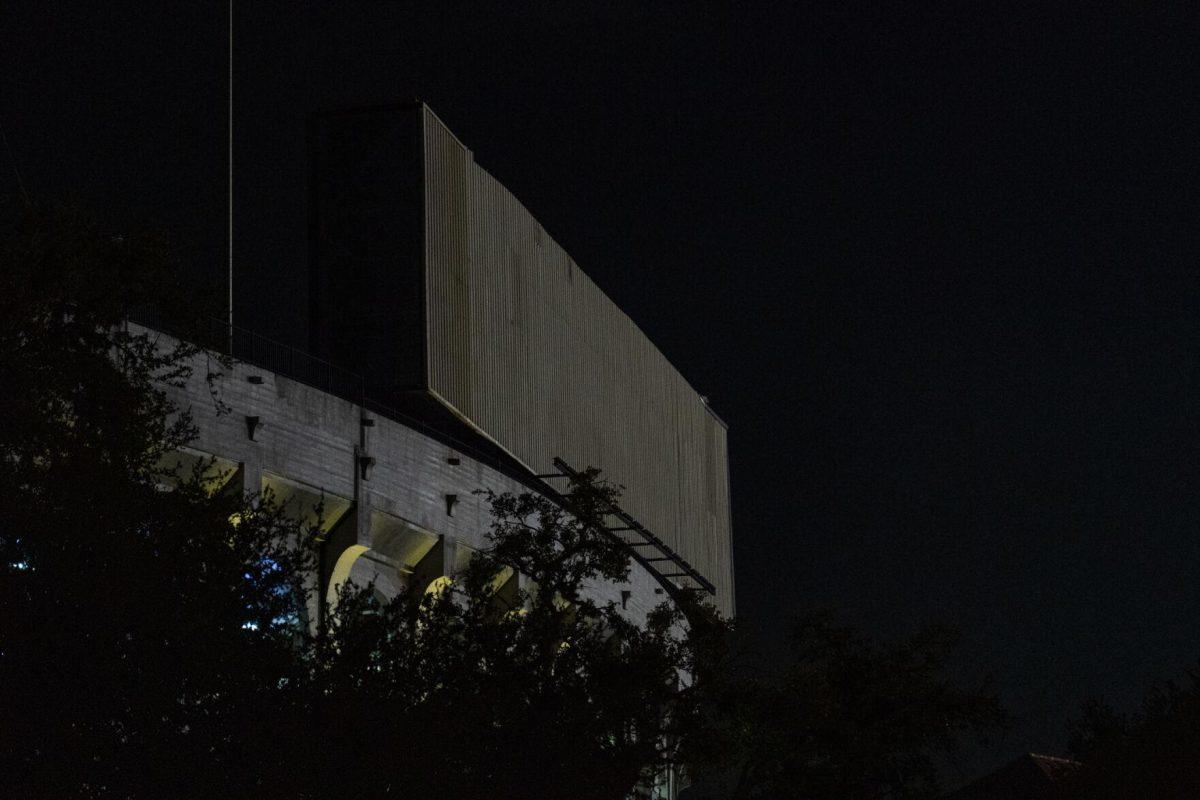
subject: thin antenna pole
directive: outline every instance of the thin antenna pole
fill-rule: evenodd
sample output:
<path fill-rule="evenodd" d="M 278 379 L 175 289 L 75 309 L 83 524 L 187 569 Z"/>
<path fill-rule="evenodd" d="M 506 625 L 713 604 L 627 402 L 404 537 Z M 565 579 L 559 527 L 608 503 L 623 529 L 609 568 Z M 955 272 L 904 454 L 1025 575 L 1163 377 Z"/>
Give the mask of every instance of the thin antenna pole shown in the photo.
<path fill-rule="evenodd" d="M 229 20 L 228 37 L 229 41 L 228 78 L 228 286 L 228 316 L 230 355 L 232 355 L 234 315 L 233 296 L 234 269 L 234 221 L 233 217 L 234 201 L 233 166 L 233 88 L 233 61 L 234 55 L 233 46 L 234 0 L 229 0 Z"/>

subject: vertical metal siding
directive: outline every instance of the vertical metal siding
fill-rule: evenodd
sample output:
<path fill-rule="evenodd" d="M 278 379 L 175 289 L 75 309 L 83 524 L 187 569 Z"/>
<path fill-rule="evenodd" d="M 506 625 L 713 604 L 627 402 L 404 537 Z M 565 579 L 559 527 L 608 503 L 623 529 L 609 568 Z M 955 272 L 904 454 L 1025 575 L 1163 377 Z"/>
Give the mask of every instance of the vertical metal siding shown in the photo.
<path fill-rule="evenodd" d="M 536 471 L 550 472 L 554 455 L 574 464 L 602 467 L 610 479 L 626 487 L 621 505 L 680 553 L 717 587 L 716 602 L 726 614 L 734 611 L 725 427 L 712 416 L 698 395 L 630 319 L 595 286 L 510 193 L 482 168 L 430 111 L 424 109 L 430 387 L 472 423 Z"/>
<path fill-rule="evenodd" d="M 422 109 L 424 140 L 425 256 L 429 350 L 429 386 L 451 401 L 462 414 L 468 417 L 472 414 L 470 368 L 472 358 L 470 329 L 469 260 L 468 232 L 471 194 L 469 180 L 472 163 L 471 154 L 428 109 Z"/>

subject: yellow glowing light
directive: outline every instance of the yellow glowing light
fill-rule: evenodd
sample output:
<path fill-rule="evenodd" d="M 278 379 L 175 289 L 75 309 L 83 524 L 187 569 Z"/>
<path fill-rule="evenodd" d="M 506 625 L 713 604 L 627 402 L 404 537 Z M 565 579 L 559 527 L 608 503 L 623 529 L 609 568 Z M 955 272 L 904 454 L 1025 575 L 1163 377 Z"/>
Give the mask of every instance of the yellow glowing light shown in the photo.
<path fill-rule="evenodd" d="M 425 590 L 425 595 L 430 595 L 439 598 L 448 591 L 449 591 L 453 584 L 453 580 L 447 576 L 440 576 L 431 582 Z"/>
<path fill-rule="evenodd" d="M 336 609 L 339 588 L 349 581 L 352 569 L 356 560 L 370 548 L 362 545 L 352 545 L 343 552 L 335 564 L 331 574 L 327 591 L 327 601 L 333 609 Z"/>

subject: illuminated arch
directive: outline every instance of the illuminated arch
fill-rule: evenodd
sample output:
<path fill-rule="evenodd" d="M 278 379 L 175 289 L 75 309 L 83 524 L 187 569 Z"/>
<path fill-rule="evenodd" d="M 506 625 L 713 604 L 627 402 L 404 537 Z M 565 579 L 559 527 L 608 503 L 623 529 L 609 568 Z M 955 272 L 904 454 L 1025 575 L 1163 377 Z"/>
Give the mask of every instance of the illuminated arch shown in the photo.
<path fill-rule="evenodd" d="M 465 608 L 466 600 L 461 593 L 454 593 L 452 590 L 456 581 L 450 576 L 442 575 L 431 581 L 422 594 L 421 604 L 432 606 L 449 595 L 452 604 L 461 609 Z M 424 624 L 422 619 L 418 624 Z"/>
<path fill-rule="evenodd" d="M 376 599 L 385 604 L 397 595 L 407 590 L 407 585 L 393 563 L 366 546 L 357 544 L 346 548 L 339 557 L 331 573 L 326 593 L 326 601 L 331 611 L 336 610 L 339 589 L 349 582 L 357 586 L 366 586 L 374 583 Z"/>

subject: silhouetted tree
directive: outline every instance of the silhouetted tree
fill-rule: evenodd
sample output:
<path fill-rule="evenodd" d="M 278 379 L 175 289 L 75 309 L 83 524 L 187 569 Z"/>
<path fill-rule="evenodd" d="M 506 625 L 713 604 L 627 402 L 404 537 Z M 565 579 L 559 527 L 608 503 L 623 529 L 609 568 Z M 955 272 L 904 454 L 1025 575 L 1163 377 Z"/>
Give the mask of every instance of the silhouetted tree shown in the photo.
<path fill-rule="evenodd" d="M 939 794 L 938 764 L 958 750 L 965 737 L 982 736 L 1003 726 L 1006 720 L 995 695 L 986 688 L 958 689 L 946 673 L 946 663 L 957 637 L 945 629 L 929 628 L 899 645 L 875 646 L 852 629 L 834 624 L 824 611 L 799 618 L 793 627 L 793 658 L 777 680 L 727 681 L 721 689 L 711 688 L 719 707 L 712 718 L 719 735 L 710 740 L 705 772 L 715 788 L 709 792 L 715 796 L 738 798 L 795 798 L 810 800 L 935 797 Z"/>
<path fill-rule="evenodd" d="M 1074 797 L 1098 800 L 1115 800 L 1129 798 L 1194 798 L 1200 795 L 1200 667 L 1187 671 L 1183 682 L 1170 681 L 1152 687 L 1138 712 L 1132 715 L 1121 714 L 1098 699 L 1084 703 L 1081 715 L 1072 725 L 1071 751 L 1084 765 L 1077 774 L 1073 785 Z"/>
<path fill-rule="evenodd" d="M 213 493 L 214 481 L 203 474 L 166 475 L 163 457 L 192 438 L 189 416 L 174 413 L 161 387 L 184 379 L 196 347 L 129 332 L 124 321 L 137 309 L 170 302 L 185 324 L 190 306 L 175 279 L 171 251 L 160 236 L 116 235 L 76 208 L 40 204 L 4 206 L 0 252 L 0 522 L 0 784 L 11 797 L 70 797 L 198 796 L 229 781 L 221 772 L 239 761 L 237 731 L 266 693 L 295 668 L 291 634 L 278 622 L 296 614 L 297 578 L 312 561 L 296 525 L 268 505 Z M 180 484 L 176 492 L 161 491 L 166 481 Z"/>
<path fill-rule="evenodd" d="M 696 730 L 698 694 L 680 686 L 693 673 L 698 642 L 678 608 L 662 604 L 642 627 L 629 622 L 614 603 L 599 604 L 582 591 L 586 582 L 624 580 L 628 571 L 627 556 L 599 534 L 596 500 L 612 500 L 616 492 L 590 472 L 570 488 L 571 513 L 534 493 L 490 495 L 493 518 L 490 548 L 474 558 L 453 584 L 420 600 L 404 594 L 383 605 L 368 587 L 343 587 L 328 637 L 317 645 L 310 697 L 316 704 L 313 715 L 323 729 L 354 731 L 354 735 L 314 744 L 304 762 L 314 766 L 305 783 L 328 781 L 323 794 L 368 789 L 381 758 L 401 768 L 397 785 L 416 795 L 441 792 L 460 797 L 619 798 L 648 785 L 677 757 L 678 743 Z M 533 580 L 528 588 L 502 597 L 496 575 L 515 567 Z"/>

